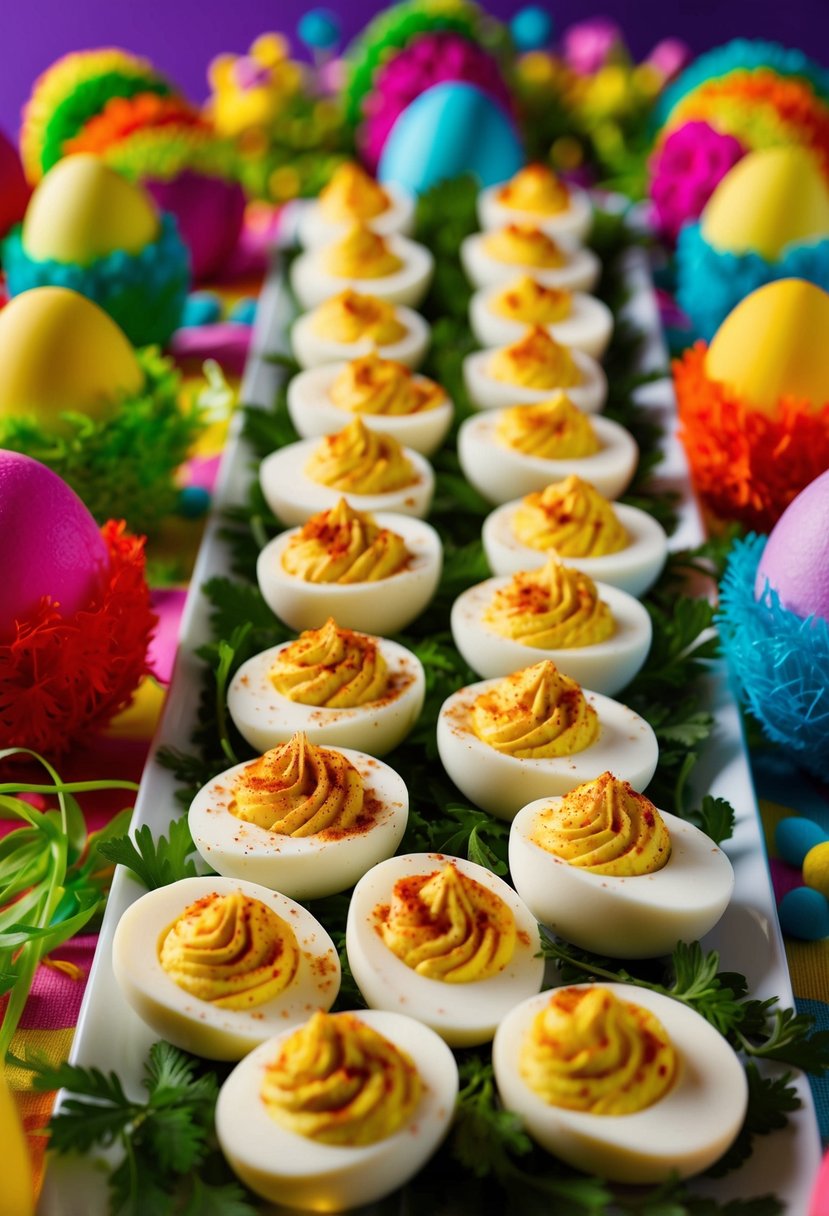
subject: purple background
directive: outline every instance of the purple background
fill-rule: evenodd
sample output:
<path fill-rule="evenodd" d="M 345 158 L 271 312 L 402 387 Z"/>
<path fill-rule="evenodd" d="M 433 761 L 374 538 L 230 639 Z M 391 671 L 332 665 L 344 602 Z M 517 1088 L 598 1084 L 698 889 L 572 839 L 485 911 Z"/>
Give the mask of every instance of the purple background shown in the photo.
<path fill-rule="evenodd" d="M 148 57 L 194 100 L 202 101 L 207 92 L 205 69 L 212 56 L 223 51 L 244 52 L 257 34 L 276 28 L 293 35 L 298 17 L 311 5 L 295 0 L 109 0 L 0 0 L 3 56 L 0 74 L 0 127 L 16 136 L 20 110 L 38 73 L 67 51 L 114 44 Z M 636 55 L 642 57 L 658 39 L 672 34 L 686 38 L 697 53 L 736 36 L 762 37 L 805 48 L 824 63 L 829 53 L 829 5 L 826 0 L 797 0 L 793 3 L 766 4 L 761 0 L 681 0 L 675 5 L 657 0 L 557 0 L 549 6 L 561 28 L 579 18 L 604 13 L 619 20 Z M 348 37 L 383 6 L 363 0 L 328 0 L 328 7 L 346 13 L 343 30 Z M 489 9 L 504 18 L 523 7 L 526 0 L 489 0 Z"/>

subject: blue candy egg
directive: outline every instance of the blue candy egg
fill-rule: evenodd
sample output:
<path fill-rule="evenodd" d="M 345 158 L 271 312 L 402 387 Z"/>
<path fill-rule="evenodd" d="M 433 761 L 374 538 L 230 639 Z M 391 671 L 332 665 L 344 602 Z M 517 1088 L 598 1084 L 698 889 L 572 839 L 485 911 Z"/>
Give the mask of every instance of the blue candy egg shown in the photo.
<path fill-rule="evenodd" d="M 197 519 L 205 515 L 210 506 L 211 496 L 208 490 L 198 485 L 191 485 L 181 489 L 178 496 L 177 513 L 181 516 L 188 519 Z"/>
<path fill-rule="evenodd" d="M 246 325 L 253 325 L 256 311 L 257 302 L 255 298 L 243 298 L 236 303 L 229 315 L 229 320 L 238 323 Z"/>
<path fill-rule="evenodd" d="M 829 840 L 829 834 L 814 821 L 806 818 L 793 816 L 782 819 L 777 826 L 775 834 L 775 842 L 777 850 L 783 860 L 796 867 L 801 867 L 806 854 L 816 845 Z"/>
<path fill-rule="evenodd" d="M 516 48 L 522 52 L 538 50 L 548 46 L 554 34 L 554 21 L 551 14 L 545 9 L 534 5 L 521 9 L 510 21 L 510 31 Z"/>
<path fill-rule="evenodd" d="M 182 327 L 193 327 L 212 324 L 220 320 L 222 309 L 221 299 L 212 292 L 195 292 L 188 295 L 184 305 L 180 323 Z"/>
<path fill-rule="evenodd" d="M 809 887 L 800 887 L 786 893 L 778 904 L 779 920 L 784 933 L 804 940 L 815 941 L 829 936 L 829 904 L 823 895 Z"/>
<path fill-rule="evenodd" d="M 483 187 L 508 179 L 522 167 L 525 157 L 514 125 L 502 107 L 491 97 L 475 86 L 461 82 L 443 82 L 426 90 L 399 115 L 385 143 L 378 170 L 380 182 L 395 183 L 419 195 L 442 180 L 468 174 L 476 176 Z"/>
<path fill-rule="evenodd" d="M 333 49 L 339 42 L 341 35 L 341 26 L 338 17 L 328 9 L 318 8 L 310 10 L 303 15 L 297 26 L 297 33 L 302 42 L 314 50 L 328 51 Z"/>

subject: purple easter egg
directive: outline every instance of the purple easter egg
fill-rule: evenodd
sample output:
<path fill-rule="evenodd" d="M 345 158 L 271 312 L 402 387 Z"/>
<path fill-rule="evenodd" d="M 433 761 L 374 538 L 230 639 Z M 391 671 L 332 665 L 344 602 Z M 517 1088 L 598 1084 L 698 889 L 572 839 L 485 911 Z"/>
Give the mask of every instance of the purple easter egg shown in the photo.
<path fill-rule="evenodd" d="M 782 606 L 802 619 L 814 615 L 829 620 L 829 469 L 813 481 L 791 502 L 772 530 L 760 561 L 755 584 L 755 594 L 759 599 L 767 582 L 779 595 Z"/>

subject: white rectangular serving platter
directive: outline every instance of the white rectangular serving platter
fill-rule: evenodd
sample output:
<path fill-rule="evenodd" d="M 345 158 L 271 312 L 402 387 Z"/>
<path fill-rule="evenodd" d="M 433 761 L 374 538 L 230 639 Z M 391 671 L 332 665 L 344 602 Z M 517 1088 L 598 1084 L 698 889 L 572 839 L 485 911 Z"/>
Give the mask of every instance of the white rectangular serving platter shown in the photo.
<path fill-rule="evenodd" d="M 717 725 L 691 783 L 694 791 L 729 798 L 737 811 L 737 831 L 725 847 L 734 866 L 736 881 L 733 899 L 719 925 L 704 940 L 704 946 L 720 951 L 722 967 L 746 974 L 754 997 L 778 996 L 783 1007 L 794 1004 L 739 713 L 723 669 L 714 669 L 708 683 L 708 703 Z M 208 521 L 187 598 L 172 681 L 136 799 L 132 830 L 147 824 L 155 835 L 164 831 L 177 810 L 174 778 L 156 760 L 161 746 L 188 750 L 198 701 L 201 664 L 194 651 L 209 638 L 207 606 L 199 588 L 210 577 L 228 573 L 228 553 L 218 535 L 222 510 L 243 500 L 252 472 L 251 456 L 239 436 L 241 417 L 233 422 Z M 117 1071 L 128 1093 L 140 1094 L 143 1062 L 156 1035 L 144 1025 L 122 997 L 110 966 L 112 937 L 121 914 L 144 890 L 119 867 L 111 890 L 71 1052 L 71 1063 Z M 720 1180 L 697 1180 L 695 1190 L 724 1200 L 776 1193 L 789 1216 L 805 1216 L 822 1153 L 811 1090 L 805 1076 L 797 1073 L 794 1083 L 802 1103 L 785 1130 L 757 1139 L 752 1157 L 738 1170 Z M 285 351 L 292 306 L 275 263 L 260 297 L 251 352 L 240 398 L 248 404 L 271 405 L 282 373 L 264 356 Z M 49 1164 L 38 1209 L 39 1216 L 107 1216 L 107 1190 L 101 1158 L 54 1158 Z M 703 537 L 701 520 L 691 492 L 684 454 L 676 436 L 675 404 L 670 379 L 662 379 L 640 390 L 642 399 L 666 427 L 665 462 L 660 466 L 658 481 L 681 495 L 680 524 L 670 543 L 675 550 L 698 544 Z M 667 368 L 668 360 L 648 264 L 642 250 L 632 250 L 627 265 L 631 296 L 627 315 L 648 334 L 645 367 Z"/>

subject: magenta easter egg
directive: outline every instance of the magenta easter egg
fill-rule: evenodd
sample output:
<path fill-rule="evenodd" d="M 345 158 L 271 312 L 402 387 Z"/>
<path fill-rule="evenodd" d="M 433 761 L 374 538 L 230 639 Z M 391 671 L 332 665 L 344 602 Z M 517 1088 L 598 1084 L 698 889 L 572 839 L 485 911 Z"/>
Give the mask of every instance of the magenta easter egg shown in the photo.
<path fill-rule="evenodd" d="M 788 506 L 771 532 L 758 568 L 755 586 L 755 596 L 761 597 L 767 581 L 778 594 L 783 607 L 802 618 L 814 615 L 829 620 L 829 470 L 810 483 Z"/>
<path fill-rule="evenodd" d="M 97 524 L 81 500 L 61 478 L 41 463 L 25 455 L 3 450 L 0 454 L 0 571 L 0 637 L 10 637 L 15 623 L 31 615 L 46 594 L 58 604 L 65 618 L 89 604 L 100 588 L 109 565 L 109 554 Z"/>

